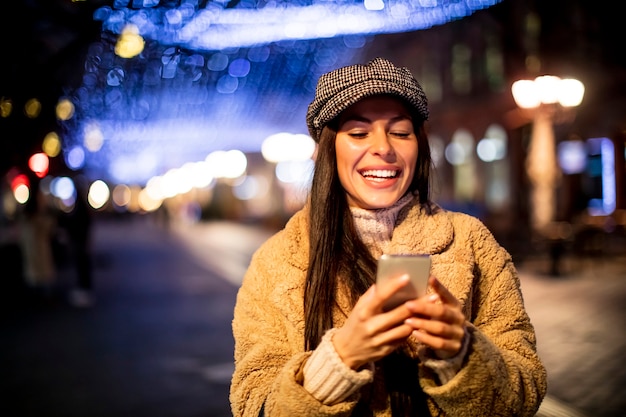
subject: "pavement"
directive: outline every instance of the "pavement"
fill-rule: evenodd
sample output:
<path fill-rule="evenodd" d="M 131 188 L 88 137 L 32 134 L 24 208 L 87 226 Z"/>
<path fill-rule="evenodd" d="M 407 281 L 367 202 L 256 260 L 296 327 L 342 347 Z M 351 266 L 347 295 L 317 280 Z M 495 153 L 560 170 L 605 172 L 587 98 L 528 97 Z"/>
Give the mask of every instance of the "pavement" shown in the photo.
<path fill-rule="evenodd" d="M 538 351 L 548 371 L 548 396 L 540 408 L 539 416 L 606 417 L 626 417 L 626 358 L 626 256 L 622 256 L 609 259 L 568 258 L 564 263 L 566 271 L 557 277 L 544 273 L 549 269 L 547 263 L 541 259 L 527 260 L 519 265 L 521 283 L 527 309 L 536 330 Z"/>
<path fill-rule="evenodd" d="M 252 253 L 273 231 L 268 229 L 232 222 L 208 222 L 167 227 L 146 217 L 137 219 L 102 219 L 94 225 L 94 247 L 95 305 L 90 308 L 77 308 L 70 305 L 66 296 L 75 282 L 75 273 L 70 262 L 60 262 L 56 289 L 48 295 L 35 295 L 23 288 L 14 276 L 16 258 L 4 247 L 0 287 L 0 415 L 14 417 L 223 417 L 231 415 L 228 399 L 233 343 L 230 325 L 238 285 Z M 518 263 L 526 305 L 537 332 L 539 353 L 548 370 L 548 394 L 536 417 L 626 417 L 625 319 L 626 315 L 626 251 L 612 248 L 603 256 L 564 256 L 560 276 L 549 275 L 547 261 L 541 253 L 526 257 Z"/>

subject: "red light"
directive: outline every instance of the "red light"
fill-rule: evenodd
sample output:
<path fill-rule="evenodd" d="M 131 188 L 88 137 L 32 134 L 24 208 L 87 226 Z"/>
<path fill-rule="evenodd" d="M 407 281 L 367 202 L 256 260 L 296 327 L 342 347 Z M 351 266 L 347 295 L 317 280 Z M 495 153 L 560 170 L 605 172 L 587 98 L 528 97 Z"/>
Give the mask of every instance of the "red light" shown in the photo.
<path fill-rule="evenodd" d="M 25 174 L 17 174 L 11 181 L 11 188 L 14 192 L 16 188 L 21 185 L 24 185 L 28 187 L 30 186 L 28 178 Z"/>
<path fill-rule="evenodd" d="M 48 172 L 49 166 L 49 160 L 48 156 L 44 153 L 36 153 L 30 157 L 28 165 L 30 169 L 34 172 L 37 177 L 42 178 L 46 176 Z"/>

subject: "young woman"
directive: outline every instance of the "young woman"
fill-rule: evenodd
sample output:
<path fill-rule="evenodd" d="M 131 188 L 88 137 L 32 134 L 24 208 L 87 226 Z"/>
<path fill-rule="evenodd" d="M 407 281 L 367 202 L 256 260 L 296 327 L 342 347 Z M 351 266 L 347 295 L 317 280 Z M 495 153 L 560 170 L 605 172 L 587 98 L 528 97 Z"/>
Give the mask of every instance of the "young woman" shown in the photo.
<path fill-rule="evenodd" d="M 238 294 L 233 323 L 235 343 L 235 371 L 232 378 L 230 398 L 234 417 L 373 416 L 534 416 L 546 392 L 546 371 L 537 355 L 534 330 L 523 304 L 518 275 L 509 255 L 477 218 L 441 209 L 429 199 L 431 157 L 424 124 L 428 117 L 427 97 L 408 69 L 398 67 L 380 57 L 364 65 L 353 65 L 332 71 L 320 77 L 307 117 L 309 132 L 319 145 L 309 202 L 255 253 Z M 385 284 L 375 285 L 377 259 L 383 254 L 429 254 L 432 262 L 428 294 L 386 311 L 382 305 L 409 280 L 401 275 Z"/>

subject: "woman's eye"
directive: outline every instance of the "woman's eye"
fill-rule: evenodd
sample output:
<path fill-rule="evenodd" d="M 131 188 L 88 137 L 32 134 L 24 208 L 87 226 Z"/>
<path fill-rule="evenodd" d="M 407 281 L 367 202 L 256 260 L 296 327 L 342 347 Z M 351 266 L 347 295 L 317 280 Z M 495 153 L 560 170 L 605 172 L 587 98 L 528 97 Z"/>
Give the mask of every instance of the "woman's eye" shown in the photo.
<path fill-rule="evenodd" d="M 356 138 L 363 138 L 367 136 L 367 132 L 354 131 L 349 133 L 350 136 Z"/>
<path fill-rule="evenodd" d="M 405 138 L 410 136 L 410 134 L 409 132 L 401 131 L 393 131 L 395 132 L 390 132 L 391 135 L 396 137 Z"/>

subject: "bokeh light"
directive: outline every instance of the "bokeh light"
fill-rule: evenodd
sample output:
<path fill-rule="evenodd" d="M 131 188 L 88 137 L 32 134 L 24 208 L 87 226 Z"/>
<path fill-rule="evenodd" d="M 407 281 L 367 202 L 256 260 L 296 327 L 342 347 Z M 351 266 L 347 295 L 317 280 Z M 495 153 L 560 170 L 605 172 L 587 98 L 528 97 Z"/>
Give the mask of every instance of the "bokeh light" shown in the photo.
<path fill-rule="evenodd" d="M 115 47 L 115 53 L 122 58 L 132 58 L 138 55 L 143 51 L 145 42 L 140 34 L 137 25 L 129 24 L 124 27 Z"/>
<path fill-rule="evenodd" d="M 100 178 L 111 183 L 144 184 L 153 176 L 162 175 L 170 169 L 203 160 L 211 152 L 236 149 L 246 154 L 260 152 L 264 139 L 282 132 L 306 135 L 305 117 L 307 104 L 312 97 L 317 79 L 321 74 L 360 59 L 376 34 L 403 32 L 427 28 L 460 18 L 495 4 L 498 0 L 427 2 L 370 0 L 366 1 L 317 1 L 290 3 L 268 2 L 261 7 L 254 2 L 202 2 L 164 3 L 152 0 L 133 3 L 122 1 L 98 8 L 92 16 L 101 23 L 103 32 L 113 36 L 104 37 L 90 45 L 86 55 L 82 84 L 69 96 L 74 107 L 71 119 L 60 118 L 63 126 L 63 152 L 72 169 L 84 169 L 91 178 Z M 85 126 L 99 126 L 93 132 Z M 242 175 L 240 171 L 227 176 Z"/>
<path fill-rule="evenodd" d="M 45 154 L 52 158 L 58 156 L 61 150 L 61 140 L 56 132 L 49 132 L 44 138 L 42 145 L 42 148 Z"/>
<path fill-rule="evenodd" d="M 65 121 L 69 120 L 73 117 L 75 109 L 73 103 L 67 98 L 62 97 L 58 102 L 56 108 L 56 115 L 57 119 L 61 121 Z"/>
<path fill-rule="evenodd" d="M 46 176 L 49 170 L 49 160 L 48 156 L 44 153 L 36 153 L 29 158 L 28 165 L 30 169 L 34 172 L 37 177 L 42 178 Z"/>
<path fill-rule="evenodd" d="M 103 207 L 109 200 L 110 194 L 110 190 L 108 186 L 104 181 L 100 180 L 95 180 L 90 186 L 88 192 L 88 204 L 95 209 L 99 209 Z"/>
<path fill-rule="evenodd" d="M 36 98 L 32 98 L 27 101 L 24 107 L 24 111 L 25 115 L 29 118 L 34 119 L 38 117 L 42 109 L 42 105 L 40 101 Z"/>

